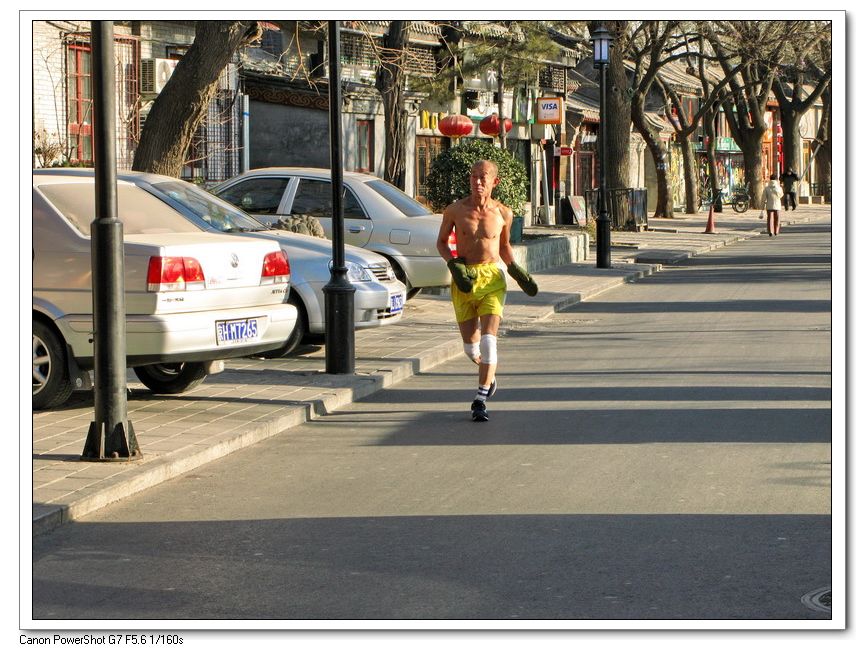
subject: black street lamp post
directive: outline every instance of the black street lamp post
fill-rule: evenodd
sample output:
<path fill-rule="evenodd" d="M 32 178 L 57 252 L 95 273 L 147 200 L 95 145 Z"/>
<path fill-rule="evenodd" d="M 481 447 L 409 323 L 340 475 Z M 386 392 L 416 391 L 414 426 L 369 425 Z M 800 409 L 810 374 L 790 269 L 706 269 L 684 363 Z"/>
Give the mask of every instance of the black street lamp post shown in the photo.
<path fill-rule="evenodd" d="M 123 223 L 119 220 L 116 181 L 116 126 L 115 73 L 113 21 L 92 21 L 92 78 L 94 102 L 93 137 L 94 150 L 95 218 L 91 223 L 91 256 L 93 311 L 94 377 L 94 419 L 90 424 L 81 459 L 91 461 L 129 461 L 143 458 L 127 411 L 125 285 L 124 268 Z"/>
<path fill-rule="evenodd" d="M 354 308 L 354 287 L 348 280 L 345 259 L 343 202 L 343 170 L 342 163 L 340 63 L 339 21 L 330 21 L 328 29 L 329 101 L 332 195 L 332 238 L 333 260 L 331 267 L 331 279 L 323 288 L 325 299 L 325 330 L 326 373 L 331 374 L 353 374 L 355 369 Z"/>
<path fill-rule="evenodd" d="M 596 268 L 611 268 L 611 230 L 607 204 L 606 167 L 607 152 L 606 77 L 606 69 L 609 62 L 610 33 L 603 26 L 599 26 L 591 35 L 593 43 L 594 66 L 599 69 L 600 81 L 599 89 L 600 95 L 600 135 L 598 151 L 599 155 L 599 200 L 600 204 L 597 223 L 596 236 Z"/>

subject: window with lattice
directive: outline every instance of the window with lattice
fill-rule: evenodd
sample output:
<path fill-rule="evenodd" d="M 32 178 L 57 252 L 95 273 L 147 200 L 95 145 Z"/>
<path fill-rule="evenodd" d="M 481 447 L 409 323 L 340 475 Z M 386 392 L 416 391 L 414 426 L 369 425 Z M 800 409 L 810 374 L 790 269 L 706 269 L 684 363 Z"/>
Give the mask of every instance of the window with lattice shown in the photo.
<path fill-rule="evenodd" d="M 539 72 L 539 80 L 540 86 L 561 92 L 565 92 L 565 71 L 561 68 L 547 65 Z"/>
<path fill-rule="evenodd" d="M 353 65 L 374 68 L 378 65 L 378 58 L 376 50 L 374 46 L 365 35 L 343 33 L 340 40 L 340 53 L 341 63 L 345 65 Z"/>

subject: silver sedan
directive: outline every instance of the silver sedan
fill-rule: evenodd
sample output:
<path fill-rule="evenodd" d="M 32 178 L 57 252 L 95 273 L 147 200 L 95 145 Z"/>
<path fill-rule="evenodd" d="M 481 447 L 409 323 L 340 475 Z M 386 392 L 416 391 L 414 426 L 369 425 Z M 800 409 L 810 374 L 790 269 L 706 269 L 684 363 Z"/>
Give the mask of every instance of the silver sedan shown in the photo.
<path fill-rule="evenodd" d="M 438 253 L 436 245 L 442 215 L 432 213 L 425 207 L 394 186 L 374 176 L 360 173 L 346 172 L 344 176 L 345 193 L 343 198 L 346 242 L 379 253 L 389 259 L 399 279 L 406 283 L 409 298 L 424 287 L 449 286 L 450 278 L 446 265 Z M 308 214 L 318 218 L 329 238 L 332 231 L 332 194 L 330 169 L 275 167 L 249 171 L 214 187 L 212 192 L 263 221 L 274 223 L 283 215 Z"/>
<path fill-rule="evenodd" d="M 287 256 L 291 265 L 291 285 L 288 301 L 298 309 L 297 323 L 282 348 L 263 354 L 266 358 L 289 354 L 309 335 L 325 334 L 325 299 L 323 288 L 330 281 L 333 244 L 329 240 L 270 228 L 225 201 L 185 181 L 153 174 L 126 172 L 118 177 L 135 183 L 168 203 L 202 229 L 276 241 Z M 397 279 L 387 259 L 373 252 L 346 244 L 345 253 L 348 279 L 355 290 L 353 323 L 357 330 L 397 323 L 401 318 L 406 297 L 406 286 Z"/>

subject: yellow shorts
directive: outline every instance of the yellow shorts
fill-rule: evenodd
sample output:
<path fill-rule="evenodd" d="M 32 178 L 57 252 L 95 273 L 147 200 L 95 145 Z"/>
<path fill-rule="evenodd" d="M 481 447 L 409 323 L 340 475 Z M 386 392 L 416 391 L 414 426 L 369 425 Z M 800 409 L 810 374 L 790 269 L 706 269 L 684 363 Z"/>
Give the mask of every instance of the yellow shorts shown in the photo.
<path fill-rule="evenodd" d="M 492 314 L 502 316 L 506 299 L 507 283 L 501 268 L 496 263 L 468 264 L 468 269 L 476 271 L 476 276 L 472 292 L 466 293 L 459 290 L 452 281 L 451 286 L 451 296 L 457 322 L 463 322 L 484 315 Z"/>

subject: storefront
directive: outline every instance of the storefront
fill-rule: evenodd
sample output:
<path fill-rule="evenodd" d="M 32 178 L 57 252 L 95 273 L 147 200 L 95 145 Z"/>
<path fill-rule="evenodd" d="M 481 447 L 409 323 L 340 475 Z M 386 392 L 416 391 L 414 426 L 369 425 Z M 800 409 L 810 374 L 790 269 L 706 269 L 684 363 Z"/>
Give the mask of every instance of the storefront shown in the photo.
<path fill-rule="evenodd" d="M 722 199 L 727 200 L 732 194 L 745 186 L 746 180 L 743 154 L 732 137 L 722 137 L 717 139 L 715 147 L 715 170 L 718 186 L 722 193 Z M 704 196 L 708 192 L 709 184 L 709 162 L 708 155 L 701 143 L 696 152 L 699 169 L 699 176 L 701 192 Z"/>

